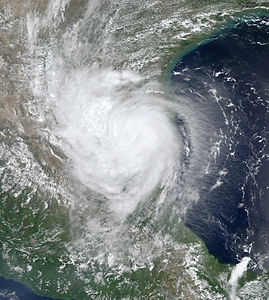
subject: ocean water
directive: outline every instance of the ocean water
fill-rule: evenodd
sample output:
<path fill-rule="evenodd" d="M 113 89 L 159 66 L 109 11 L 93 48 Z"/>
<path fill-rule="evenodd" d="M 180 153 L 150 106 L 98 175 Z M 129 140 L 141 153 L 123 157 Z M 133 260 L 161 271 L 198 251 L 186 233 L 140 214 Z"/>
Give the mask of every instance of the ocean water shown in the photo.
<path fill-rule="evenodd" d="M 269 42 L 268 16 L 249 16 L 242 20 L 235 21 L 227 28 L 215 33 L 207 43 L 185 55 L 179 63 L 174 68 L 172 79 L 172 85 L 180 96 L 190 99 L 209 124 L 204 139 L 208 144 L 206 151 L 210 150 L 211 161 L 207 167 L 199 172 L 199 178 L 202 186 L 199 201 L 189 211 L 186 218 L 187 224 L 206 242 L 208 249 L 226 263 L 235 263 L 249 252 L 257 264 L 254 268 L 268 269 L 268 217 L 267 213 L 268 207 L 268 143 L 268 76 L 267 72 L 269 64 L 268 48 Z"/>
<path fill-rule="evenodd" d="M 1 277 L 0 280 L 0 299 L 3 300 L 51 300 L 54 298 L 45 297 L 36 295 L 31 289 L 18 282 Z"/>
<path fill-rule="evenodd" d="M 268 3 L 263 1 L 173 1 L 168 3 L 152 0 L 143 3 L 139 1 L 54 0 L 42 1 L 4 1 L 0 2 L 1 43 L 0 60 L 1 74 L 0 141 L 0 234 L 0 265 L 1 275 L 25 284 L 40 296 L 62 299 L 268 299 L 267 207 L 268 123 L 267 75 Z M 18 287 L 13 281 L 11 286 L 3 280 L 1 291 L 3 299 L 24 299 L 23 292 L 31 292 L 25 287 Z M 27 299 L 40 299 L 35 296 L 29 294 Z"/>

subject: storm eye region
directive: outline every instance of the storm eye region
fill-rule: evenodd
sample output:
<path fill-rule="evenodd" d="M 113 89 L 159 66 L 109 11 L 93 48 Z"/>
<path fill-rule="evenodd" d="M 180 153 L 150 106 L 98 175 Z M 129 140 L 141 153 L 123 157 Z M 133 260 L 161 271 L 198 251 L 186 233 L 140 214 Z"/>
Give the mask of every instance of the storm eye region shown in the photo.
<path fill-rule="evenodd" d="M 132 93 L 121 94 L 119 85 L 134 80 L 134 74 L 129 72 L 124 73 L 111 70 L 109 74 L 102 72 L 100 74 L 77 71 L 65 83 L 65 87 L 62 91 L 59 103 L 55 111 L 56 118 L 59 124 L 56 130 L 56 134 L 63 139 L 63 148 L 71 161 L 73 174 L 79 181 L 92 190 L 105 196 L 110 210 L 117 213 L 124 218 L 133 211 L 140 202 L 152 196 L 156 190 L 161 190 L 164 195 L 169 187 L 175 186 L 176 175 L 180 165 L 180 154 L 181 144 L 178 130 L 173 122 L 169 111 L 171 107 L 163 100 L 151 95 L 147 95 L 138 89 Z"/>

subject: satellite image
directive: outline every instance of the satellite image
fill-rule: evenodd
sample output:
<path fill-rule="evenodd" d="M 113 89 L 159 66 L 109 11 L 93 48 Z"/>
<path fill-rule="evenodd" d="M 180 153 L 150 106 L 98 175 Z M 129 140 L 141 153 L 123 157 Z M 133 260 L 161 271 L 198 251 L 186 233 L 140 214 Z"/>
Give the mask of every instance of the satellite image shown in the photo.
<path fill-rule="evenodd" d="M 147 0 L 0 0 L 0 279 L 0 300 L 149 300 L 269 300 L 269 2 L 260 0 Z"/>

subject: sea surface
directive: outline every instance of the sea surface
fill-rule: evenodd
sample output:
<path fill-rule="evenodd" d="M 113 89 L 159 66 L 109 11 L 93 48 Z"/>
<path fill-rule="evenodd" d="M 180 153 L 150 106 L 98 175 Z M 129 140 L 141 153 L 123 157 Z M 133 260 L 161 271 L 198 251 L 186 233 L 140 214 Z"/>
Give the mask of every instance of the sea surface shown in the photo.
<path fill-rule="evenodd" d="M 186 218 L 187 225 L 205 241 L 208 249 L 224 263 L 235 263 L 249 253 L 261 268 L 268 269 L 268 232 L 269 227 L 268 202 L 269 198 L 268 165 L 268 136 L 269 116 L 268 112 L 269 56 L 269 16 L 260 16 L 250 15 L 227 24 L 227 28 L 219 30 L 203 44 L 184 56 L 174 68 L 172 78 L 172 85 L 178 95 L 190 100 L 208 124 L 208 131 L 203 138 L 211 152 L 211 160 L 207 170 L 202 170 L 199 174 L 201 186 L 200 198 L 198 202 L 189 209 Z"/>
<path fill-rule="evenodd" d="M 0 4 L 0 96 L 0 276 L 0 299 L 185 299 L 249 299 L 264 300 L 269 298 L 268 254 L 268 122 L 269 6 L 267 1 L 205 1 L 187 0 L 166 2 L 153 0 L 143 2 L 136 0 L 68 0 L 12 1 L 2 0 Z"/>

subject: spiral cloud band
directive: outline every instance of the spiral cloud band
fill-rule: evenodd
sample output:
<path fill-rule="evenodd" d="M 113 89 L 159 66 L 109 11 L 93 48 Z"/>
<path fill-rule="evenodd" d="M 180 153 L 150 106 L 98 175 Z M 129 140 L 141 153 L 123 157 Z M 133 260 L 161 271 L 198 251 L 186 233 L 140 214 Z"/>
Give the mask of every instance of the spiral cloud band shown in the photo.
<path fill-rule="evenodd" d="M 65 81 L 63 85 L 59 103 L 56 110 L 56 118 L 58 122 L 57 134 L 63 139 L 67 156 L 71 159 L 74 175 L 86 186 L 92 190 L 102 194 L 107 198 L 109 209 L 124 217 L 134 210 L 139 202 L 150 197 L 158 189 L 164 193 L 173 186 L 179 167 L 179 157 L 180 139 L 176 126 L 171 120 L 168 103 L 152 95 L 146 95 L 137 89 L 133 92 L 125 88 L 136 84 L 142 79 L 130 72 L 103 71 L 99 73 L 79 70 L 70 75 Z"/>

